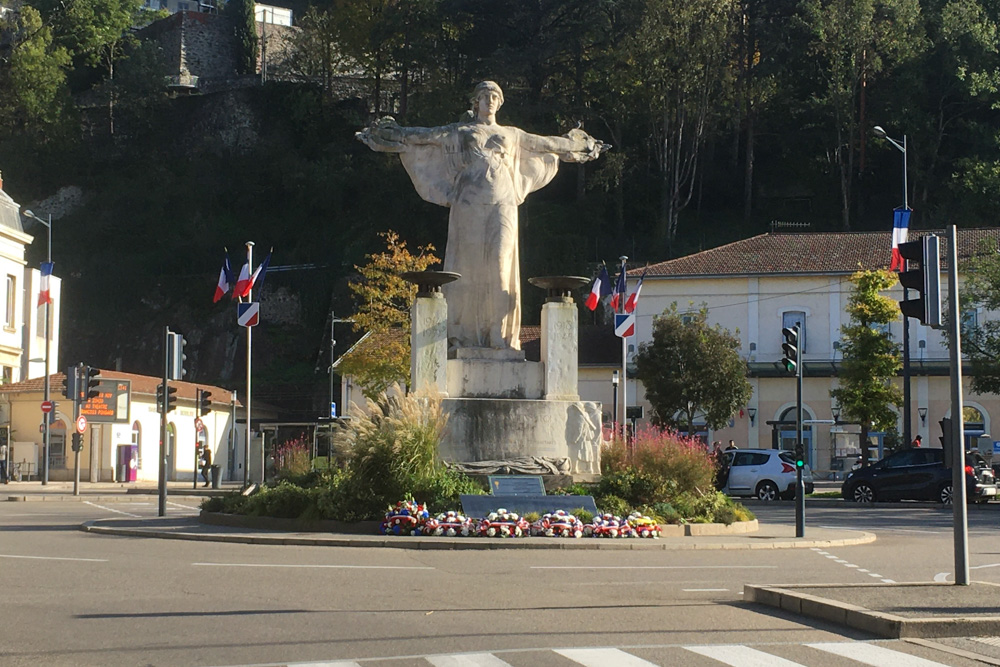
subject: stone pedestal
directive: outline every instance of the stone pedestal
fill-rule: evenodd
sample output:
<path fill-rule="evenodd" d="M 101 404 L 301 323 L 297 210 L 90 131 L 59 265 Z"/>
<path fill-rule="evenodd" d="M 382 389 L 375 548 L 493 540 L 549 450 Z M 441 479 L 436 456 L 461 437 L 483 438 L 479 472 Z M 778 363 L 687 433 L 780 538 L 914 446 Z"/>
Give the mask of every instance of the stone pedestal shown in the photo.
<path fill-rule="evenodd" d="M 448 384 L 446 372 L 447 364 L 447 303 L 440 292 L 418 295 L 411 308 L 411 387 L 415 390 L 433 396 L 448 396 Z"/>
<path fill-rule="evenodd" d="M 579 400 L 578 389 L 578 311 L 572 299 L 551 299 L 542 306 L 541 321 L 541 357 L 544 362 L 544 399 L 549 400 L 564 400 L 575 401 Z"/>

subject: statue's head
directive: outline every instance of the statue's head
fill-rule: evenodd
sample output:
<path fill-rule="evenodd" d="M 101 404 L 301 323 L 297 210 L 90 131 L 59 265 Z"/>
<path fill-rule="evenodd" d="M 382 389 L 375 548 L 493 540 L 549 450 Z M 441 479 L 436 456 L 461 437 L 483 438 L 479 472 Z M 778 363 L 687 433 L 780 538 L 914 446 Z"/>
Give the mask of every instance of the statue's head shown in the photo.
<path fill-rule="evenodd" d="M 480 101 L 485 98 L 488 100 L 495 95 L 498 99 L 496 107 L 493 111 L 494 113 L 504 104 L 504 98 L 502 90 L 498 84 L 492 81 L 482 81 L 474 89 L 470 99 L 474 115 L 478 115 Z"/>

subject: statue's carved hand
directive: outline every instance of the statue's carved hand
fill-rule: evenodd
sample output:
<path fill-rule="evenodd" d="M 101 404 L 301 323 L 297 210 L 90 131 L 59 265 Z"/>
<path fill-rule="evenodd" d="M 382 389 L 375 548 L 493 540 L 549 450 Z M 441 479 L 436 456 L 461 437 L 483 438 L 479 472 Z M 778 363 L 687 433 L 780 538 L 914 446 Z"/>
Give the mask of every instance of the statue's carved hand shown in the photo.
<path fill-rule="evenodd" d="M 612 146 L 592 137 L 584 131 L 578 128 L 570 130 L 566 136 L 574 143 L 572 161 L 584 162 L 598 158 L 602 152 L 608 150 Z"/>
<path fill-rule="evenodd" d="M 387 116 L 378 119 L 370 126 L 356 133 L 356 138 L 364 143 L 374 150 L 381 151 L 398 151 L 404 149 L 404 134 L 402 129 L 392 117 Z"/>

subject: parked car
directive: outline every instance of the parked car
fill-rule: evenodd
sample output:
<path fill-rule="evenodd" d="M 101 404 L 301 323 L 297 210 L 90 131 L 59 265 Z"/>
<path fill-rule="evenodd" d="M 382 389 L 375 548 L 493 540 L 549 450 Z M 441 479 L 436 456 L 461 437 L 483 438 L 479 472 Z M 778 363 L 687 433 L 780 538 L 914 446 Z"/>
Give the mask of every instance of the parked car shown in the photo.
<path fill-rule="evenodd" d="M 724 470 L 720 475 L 725 478 L 721 491 L 731 496 L 750 496 L 765 501 L 794 498 L 796 491 L 796 473 L 794 456 L 786 451 L 771 449 L 737 449 L 724 451 L 724 465 L 728 470 L 728 476 Z M 806 494 L 812 493 L 815 487 L 810 467 L 805 465 L 802 473 Z"/>
<path fill-rule="evenodd" d="M 861 503 L 894 500 L 934 500 L 947 504 L 952 502 L 953 490 L 951 469 L 945 468 L 942 448 L 913 448 L 899 451 L 870 466 L 853 471 L 846 477 L 841 490 L 843 498 Z M 996 496 L 997 488 L 993 472 L 979 454 L 968 452 L 966 456 L 965 466 L 967 499 L 973 502 L 984 502 Z"/>

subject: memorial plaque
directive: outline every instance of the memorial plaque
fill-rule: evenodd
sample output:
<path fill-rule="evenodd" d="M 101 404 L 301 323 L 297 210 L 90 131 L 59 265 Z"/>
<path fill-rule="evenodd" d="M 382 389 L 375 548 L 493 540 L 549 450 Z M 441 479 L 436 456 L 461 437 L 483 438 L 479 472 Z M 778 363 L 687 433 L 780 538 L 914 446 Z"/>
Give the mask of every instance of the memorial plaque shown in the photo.
<path fill-rule="evenodd" d="M 559 510 L 570 512 L 581 508 L 596 516 L 598 513 L 593 496 L 571 495 L 566 496 L 510 495 L 460 495 L 463 511 L 466 516 L 477 519 L 485 517 L 491 512 L 501 508 L 523 515 L 532 512 L 542 514 L 549 513 Z"/>
<path fill-rule="evenodd" d="M 518 495 L 545 496 L 544 484 L 541 476 L 527 475 L 492 475 L 488 478 L 492 495 Z"/>

